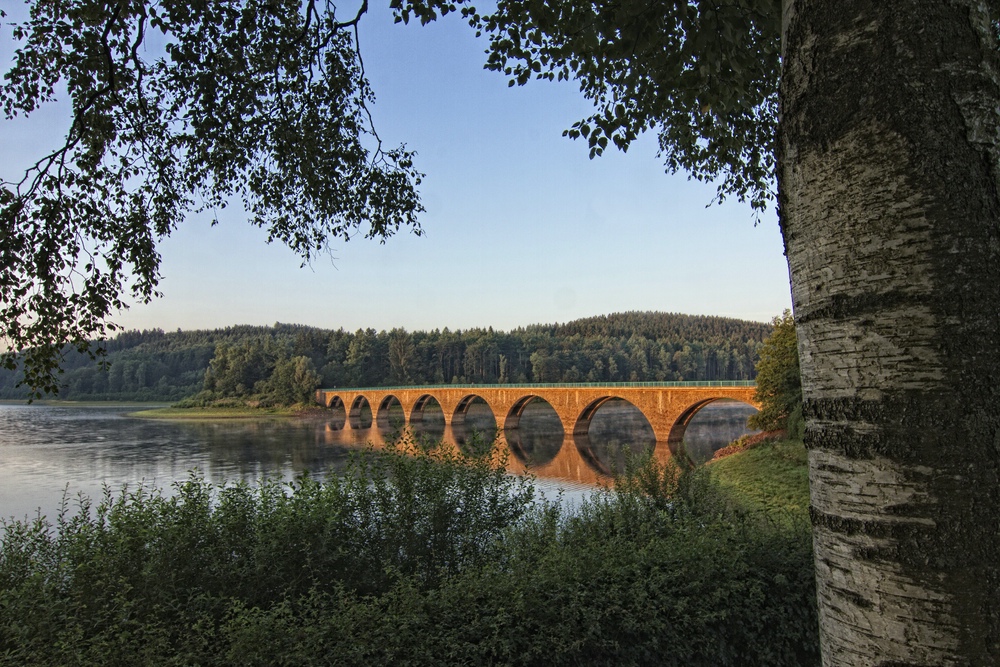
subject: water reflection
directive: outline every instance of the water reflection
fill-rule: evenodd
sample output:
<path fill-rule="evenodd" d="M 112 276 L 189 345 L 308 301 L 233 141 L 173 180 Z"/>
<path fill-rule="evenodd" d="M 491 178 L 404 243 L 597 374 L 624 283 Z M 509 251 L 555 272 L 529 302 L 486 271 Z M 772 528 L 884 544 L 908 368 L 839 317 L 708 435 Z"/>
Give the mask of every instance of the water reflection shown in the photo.
<path fill-rule="evenodd" d="M 563 446 L 565 435 L 561 420 L 550 404 L 543 400 L 537 399 L 527 403 L 522 409 L 516 427 L 504 429 L 504 436 L 512 454 L 525 469 L 540 468 L 552 463 Z"/>
<path fill-rule="evenodd" d="M 465 455 L 478 456 L 489 450 L 492 443 L 500 436 L 494 415 L 483 399 L 477 397 L 466 408 L 464 414 L 453 420 L 452 429 L 452 434 L 456 444 Z"/>
<path fill-rule="evenodd" d="M 317 437 L 315 424 L 283 420 L 241 420 L 235 423 L 194 421 L 175 422 L 184 435 L 184 439 L 193 442 L 203 442 L 206 446 L 203 450 L 207 457 L 205 469 L 223 474 L 219 481 L 235 476 L 241 479 L 250 479 L 288 468 L 295 473 L 340 468 L 354 447 L 352 443 L 329 443 Z"/>
<path fill-rule="evenodd" d="M 438 401 L 429 395 L 418 399 L 411 416 L 411 433 L 425 446 L 432 446 L 440 442 L 444 437 L 446 427 L 444 413 Z"/>
<path fill-rule="evenodd" d="M 338 396 L 333 399 L 329 408 L 330 416 L 330 423 L 336 427 L 334 428 L 344 428 L 347 424 L 347 412 L 346 407 L 342 399 Z"/>
<path fill-rule="evenodd" d="M 400 436 L 402 412 L 373 424 L 370 406 L 354 405 L 308 420 L 273 419 L 205 421 L 169 421 L 129 418 L 129 407 L 84 407 L 0 404 L 0 517 L 32 515 L 39 506 L 51 516 L 67 487 L 72 497 L 79 491 L 97 499 L 105 483 L 113 489 L 142 481 L 162 487 L 187 478 L 195 468 L 218 485 L 232 480 L 254 480 L 262 476 L 290 479 L 305 472 L 322 475 L 342 469 L 351 453 L 370 443 L 381 448 Z M 607 403 L 594 415 L 587 435 L 572 435 L 544 400 L 526 404 L 516 427 L 500 431 L 500 441 L 510 472 L 534 474 L 542 491 L 589 489 L 608 482 L 611 474 L 622 469 L 627 452 L 653 451 L 653 456 L 665 461 L 671 455 L 665 443 L 657 443 L 645 418 L 628 404 Z M 437 401 L 427 401 L 411 428 L 416 437 L 475 453 L 498 432 L 497 420 L 485 404 L 470 404 L 463 420 L 447 426 Z M 733 437 L 743 404 L 724 406 L 720 414 L 706 408 L 690 424 L 684 443 L 685 452 L 710 452 Z M 727 429 L 721 436 L 712 429 Z"/>

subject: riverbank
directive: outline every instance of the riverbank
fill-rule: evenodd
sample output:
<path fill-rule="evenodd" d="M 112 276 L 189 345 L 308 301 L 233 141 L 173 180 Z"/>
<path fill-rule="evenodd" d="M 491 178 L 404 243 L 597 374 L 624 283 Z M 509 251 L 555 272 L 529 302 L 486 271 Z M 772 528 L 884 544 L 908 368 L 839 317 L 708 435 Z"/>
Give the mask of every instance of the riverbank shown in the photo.
<path fill-rule="evenodd" d="M 707 466 L 708 474 L 727 492 L 743 506 L 773 514 L 787 514 L 803 518 L 808 518 L 809 498 L 807 454 L 804 444 L 799 440 L 777 440 L 767 442 L 726 457 L 714 460 Z"/>
<path fill-rule="evenodd" d="M 92 400 L 80 401 L 56 399 L 43 399 L 31 401 L 24 399 L 1 399 L 0 405 L 23 406 L 33 405 L 38 406 L 71 407 L 96 407 L 119 406 L 125 408 L 147 409 L 152 410 L 171 406 L 170 402 L 166 401 L 114 401 Z"/>
<path fill-rule="evenodd" d="M 292 406 L 274 406 L 266 407 L 236 406 L 182 407 L 171 406 L 137 411 L 127 414 L 131 417 L 154 419 L 187 420 L 219 420 L 242 419 L 281 418 L 296 418 L 320 416 L 329 412 L 318 406 L 314 407 L 299 405 Z"/>

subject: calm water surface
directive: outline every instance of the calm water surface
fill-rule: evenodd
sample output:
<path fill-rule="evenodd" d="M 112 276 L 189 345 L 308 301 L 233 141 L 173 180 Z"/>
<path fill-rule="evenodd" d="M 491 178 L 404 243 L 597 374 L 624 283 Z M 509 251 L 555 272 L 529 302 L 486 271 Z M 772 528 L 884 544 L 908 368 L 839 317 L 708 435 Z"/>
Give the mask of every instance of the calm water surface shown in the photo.
<path fill-rule="evenodd" d="M 305 472 L 322 477 L 343 467 L 351 453 L 370 443 L 379 448 L 392 438 L 394 424 L 342 430 L 324 418 L 197 421 L 152 420 L 128 416 L 141 407 L 121 405 L 88 406 L 0 404 L 0 517 L 54 516 L 65 493 L 73 506 L 79 493 L 98 500 L 105 484 L 114 490 L 141 482 L 163 488 L 189 477 L 193 469 L 217 484 L 238 480 L 253 481 L 265 476 L 289 480 Z M 588 436 L 565 435 L 552 408 L 543 403 L 525 411 L 518 430 L 505 433 L 502 442 L 508 452 L 508 469 L 515 474 L 529 472 L 536 477 L 536 487 L 550 497 L 561 491 L 570 503 L 608 483 L 608 475 L 621 465 L 627 449 L 653 448 L 656 457 L 669 457 L 665 443 L 656 443 L 646 420 L 633 406 L 623 402 L 602 408 L 595 417 Z M 703 409 L 690 424 L 684 445 L 689 455 L 701 460 L 745 431 L 745 419 L 754 409 L 740 403 L 719 401 Z M 487 408 L 469 411 L 465 427 L 445 427 L 443 417 L 425 412 L 424 423 L 415 428 L 418 436 L 445 440 L 462 448 L 474 447 L 475 433 L 495 433 L 496 421 Z"/>

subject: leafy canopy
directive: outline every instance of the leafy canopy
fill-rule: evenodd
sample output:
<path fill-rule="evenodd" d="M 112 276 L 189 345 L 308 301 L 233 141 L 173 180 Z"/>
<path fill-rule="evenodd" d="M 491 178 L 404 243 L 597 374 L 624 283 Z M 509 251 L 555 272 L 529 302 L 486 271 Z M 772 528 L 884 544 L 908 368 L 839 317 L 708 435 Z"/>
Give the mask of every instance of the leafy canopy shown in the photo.
<path fill-rule="evenodd" d="M 13 25 L 14 57 L 0 84 L 0 106 L 6 119 L 29 117 L 57 99 L 70 102 L 72 115 L 67 132 L 18 177 L 0 182 L 0 305 L 2 364 L 11 369 L 23 363 L 26 384 L 37 392 L 56 390 L 56 372 L 66 344 L 87 350 L 89 340 L 116 328 L 107 318 L 123 307 L 126 292 L 143 303 L 156 296 L 160 259 L 156 244 L 192 212 L 217 211 L 238 200 L 252 222 L 308 260 L 335 239 L 345 241 L 357 235 L 383 240 L 404 227 L 420 233 L 417 215 L 423 210 L 416 188 L 421 178 L 406 147 L 383 148 L 367 110 L 373 99 L 358 49 L 356 27 L 368 4 L 341 22 L 332 3 L 284 0 L 213 1 L 209 0 L 28 0 L 29 18 Z"/>
<path fill-rule="evenodd" d="M 399 21 L 419 20 L 424 23 L 458 10 L 480 34 L 489 35 L 487 68 L 509 76 L 509 85 L 523 85 L 533 78 L 552 81 L 577 80 L 583 95 L 594 103 L 594 112 L 565 131 L 564 136 L 586 139 L 591 158 L 601 155 L 610 143 L 624 151 L 646 130 L 658 131 L 660 152 L 670 173 L 683 170 L 699 180 L 718 182 L 718 200 L 730 194 L 761 212 L 773 197 L 781 25 L 780 0 L 670 0 L 654 3 L 643 0 L 580 2 L 576 0 L 499 0 L 494 11 L 482 16 L 467 0 L 391 0 Z"/>

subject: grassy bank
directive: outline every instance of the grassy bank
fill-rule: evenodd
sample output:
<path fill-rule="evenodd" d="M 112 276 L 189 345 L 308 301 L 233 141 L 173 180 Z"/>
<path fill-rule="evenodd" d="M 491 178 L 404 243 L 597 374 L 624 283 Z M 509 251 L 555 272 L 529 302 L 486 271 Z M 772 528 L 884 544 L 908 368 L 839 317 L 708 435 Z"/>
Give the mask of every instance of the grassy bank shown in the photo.
<path fill-rule="evenodd" d="M 808 517 L 809 497 L 806 451 L 802 441 L 785 440 L 765 443 L 737 454 L 713 461 L 705 467 L 722 488 L 747 507 L 774 513 L 785 513 L 804 518 Z"/>
<path fill-rule="evenodd" d="M 705 471 L 682 477 L 669 467 L 645 467 L 634 481 L 571 510 L 536 500 L 530 481 L 510 476 L 487 461 L 438 451 L 413 456 L 391 451 L 356 459 L 343 476 L 321 483 L 311 480 L 217 487 L 194 477 L 168 497 L 150 489 L 105 497 L 93 510 L 62 516 L 51 527 L 42 520 L 5 526 L 0 544 L 0 665 L 470 665 L 532 665 L 805 666 L 819 664 L 809 530 L 730 503 L 732 492 Z"/>

